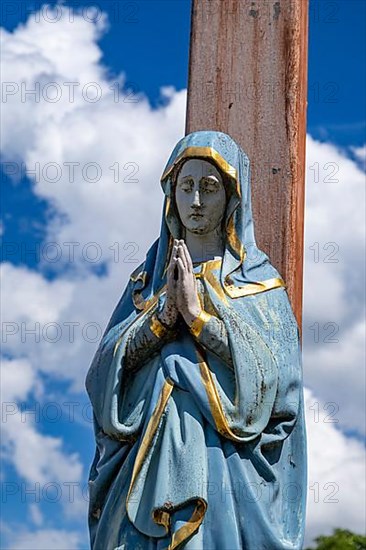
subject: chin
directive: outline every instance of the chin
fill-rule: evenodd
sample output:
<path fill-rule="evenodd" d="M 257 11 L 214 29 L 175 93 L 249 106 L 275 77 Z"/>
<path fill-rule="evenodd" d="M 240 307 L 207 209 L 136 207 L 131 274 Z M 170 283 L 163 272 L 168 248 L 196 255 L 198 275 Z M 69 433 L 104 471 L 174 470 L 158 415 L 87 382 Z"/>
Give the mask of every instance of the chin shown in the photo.
<path fill-rule="evenodd" d="M 192 225 L 190 224 L 186 226 L 186 228 L 189 232 L 200 235 L 204 235 L 210 233 L 210 229 L 206 226 L 208 225 Z"/>

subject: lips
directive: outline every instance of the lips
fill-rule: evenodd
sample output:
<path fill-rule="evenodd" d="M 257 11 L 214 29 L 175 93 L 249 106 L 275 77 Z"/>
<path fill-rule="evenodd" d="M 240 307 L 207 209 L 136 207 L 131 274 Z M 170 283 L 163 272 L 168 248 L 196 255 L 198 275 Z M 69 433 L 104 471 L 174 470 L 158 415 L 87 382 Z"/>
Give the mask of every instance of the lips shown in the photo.
<path fill-rule="evenodd" d="M 199 213 L 194 213 L 190 215 L 190 218 L 196 219 L 194 218 L 200 218 L 204 217 L 204 215 Z"/>

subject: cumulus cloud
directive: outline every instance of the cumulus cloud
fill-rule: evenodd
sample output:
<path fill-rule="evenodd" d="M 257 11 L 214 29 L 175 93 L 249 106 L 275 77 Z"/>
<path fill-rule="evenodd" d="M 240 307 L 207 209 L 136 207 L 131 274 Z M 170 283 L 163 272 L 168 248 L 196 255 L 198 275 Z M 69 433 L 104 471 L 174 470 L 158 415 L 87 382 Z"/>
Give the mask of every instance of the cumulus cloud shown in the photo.
<path fill-rule="evenodd" d="M 337 427 L 337 418 L 332 408 L 326 408 L 326 403 L 318 399 L 317 395 L 305 389 L 305 397 L 308 449 L 308 484 L 306 544 L 310 544 L 313 539 L 322 534 L 329 534 L 337 527 L 351 530 L 362 533 L 364 529 L 365 507 L 365 449 L 362 443 L 354 439 L 345 437 Z"/>
<path fill-rule="evenodd" d="M 40 390 L 40 383 L 37 377 L 36 371 L 31 364 L 29 360 L 22 358 L 24 359 L 12 360 L 1 359 L 1 371 L 2 381 L 0 389 L 1 395 L 1 401 L 4 403 L 24 399 L 32 390 L 34 391 L 38 388 L 37 394 Z"/>
<path fill-rule="evenodd" d="M 103 313 L 103 302 L 108 300 L 109 293 L 113 295 L 113 288 L 105 289 L 107 279 L 91 276 L 73 281 L 60 278 L 50 281 L 41 274 L 24 267 L 17 267 L 7 262 L 2 264 L 1 268 L 3 283 L 2 323 L 3 331 L 2 340 L 3 352 L 20 359 L 26 357 L 37 367 L 38 372 L 54 376 L 58 379 L 72 381 L 77 391 L 82 389 L 86 365 L 91 359 L 98 339 L 103 331 L 107 315 Z M 113 299 L 109 299 L 111 309 Z M 17 293 L 12 290 L 18 288 Z"/>
<path fill-rule="evenodd" d="M 6 301 L 3 307 L 8 333 L 4 350 L 15 355 L 31 357 L 41 370 L 72 380 L 75 390 L 82 390 L 85 373 L 101 333 L 130 273 L 144 259 L 144 255 L 159 231 L 162 196 L 159 180 L 170 150 L 183 132 L 186 91 L 177 92 L 171 87 L 162 88 L 162 95 L 167 100 L 164 107 L 153 110 L 145 96 L 136 97 L 123 90 L 124 74 L 115 81 L 108 80 L 106 70 L 100 63 L 102 53 L 95 41 L 106 26 L 102 17 L 96 26 L 76 14 L 70 21 L 69 12 L 65 7 L 64 17 L 52 25 L 44 18 L 31 18 L 12 33 L 2 30 L 2 46 L 4 58 L 3 80 L 10 86 L 6 99 L 7 115 L 3 122 L 3 152 L 9 172 L 25 167 L 33 181 L 35 194 L 49 201 L 58 215 L 50 220 L 47 237 L 40 254 L 40 272 L 34 273 L 24 267 L 16 268 L 10 264 L 3 265 Z M 51 282 L 42 276 L 42 268 L 61 270 L 67 265 L 69 275 Z M 94 277 L 91 270 L 99 263 L 108 264 L 108 277 Z M 61 95 L 60 100 L 54 103 L 47 100 L 50 82 Z M 93 89 L 100 90 L 101 96 L 97 102 L 90 101 Z M 23 90 L 39 90 L 39 96 L 25 95 Z M 22 138 L 14 132 L 14 128 L 21 128 Z M 55 174 L 59 173 L 59 181 L 51 181 Z M 100 172 L 98 181 L 90 181 Z M 17 91 L 11 95 L 12 83 Z M 74 101 L 69 101 L 72 88 Z M 33 328 L 40 334 L 28 333 Z M 78 83 L 73 87 L 64 83 Z M 53 17 L 49 9 L 48 20 Z M 16 286 L 18 293 L 10 291 Z M 11 322 L 15 324 L 13 335 Z"/>
<path fill-rule="evenodd" d="M 343 152 L 331 144 L 317 142 L 308 135 L 307 144 L 307 175 L 306 198 L 305 239 L 304 318 L 303 326 L 304 340 L 304 362 L 305 380 L 326 402 L 335 402 L 340 410 L 339 415 L 340 423 L 344 428 L 358 430 L 361 434 L 365 434 L 365 420 L 360 411 L 364 409 L 365 376 L 364 371 L 364 343 L 365 327 L 364 323 L 365 235 L 364 209 L 365 199 L 364 175 L 360 167 Z"/>
<path fill-rule="evenodd" d="M 47 237 L 41 252 L 38 272 L 6 263 L 2 264 L 3 288 L 2 320 L 6 323 L 2 350 L 10 359 L 3 362 L 4 395 L 10 407 L 4 432 L 5 458 L 10 460 L 20 479 L 32 485 L 52 482 L 62 486 L 65 482 L 76 484 L 74 501 L 70 507 L 67 490 L 64 514 L 85 518 L 86 503 L 78 489 L 85 484 L 85 473 L 77 453 L 66 452 L 62 438 L 43 434 L 30 415 L 23 421 L 20 405 L 31 393 L 42 404 L 42 374 L 50 380 L 70 380 L 73 391 L 79 392 L 83 389 L 85 375 L 100 336 L 130 272 L 141 262 L 148 247 L 158 234 L 162 194 L 159 181 L 169 151 L 183 132 L 184 122 L 185 91 L 177 93 L 171 86 L 163 89 L 164 107 L 153 110 L 145 97 L 132 97 L 124 88 L 124 74 L 112 82 L 100 62 L 102 53 L 96 42 L 105 26 L 103 17 L 97 26 L 76 15 L 71 22 L 66 15 L 56 24 L 32 17 L 13 32 L 1 31 L 5 89 L 6 112 L 2 128 L 2 154 L 5 161 L 4 170 L 15 179 L 25 172 L 32 181 L 34 194 L 48 201 L 56 215 L 49 220 Z M 45 529 L 20 533 L 16 539 L 11 538 L 11 548 L 77 548 L 81 542 L 80 535 Z M 98 278 L 91 270 L 97 262 L 109 264 L 106 275 Z M 38 508 L 30 507 L 31 521 L 38 527 L 44 519 Z M 54 280 L 47 279 L 43 270 L 53 268 L 61 274 Z M 62 93 L 57 103 L 50 100 L 53 91 Z M 102 95 L 97 102 L 89 100 L 95 90 Z M 52 263 L 51 255 L 60 251 L 59 261 Z M 93 168 L 100 177 L 93 181 Z M 52 180 L 55 170 L 61 177 Z"/>
<path fill-rule="evenodd" d="M 42 419 L 42 401 L 36 400 L 33 406 L 29 407 L 24 406 L 31 392 L 39 397 L 42 393 L 42 388 L 36 370 L 27 359 L 18 359 L 8 360 L 3 358 L 1 364 L 2 436 L 2 453 L 4 458 L 11 462 L 19 477 L 25 481 L 25 485 L 18 484 L 16 492 L 20 500 L 24 498 L 28 490 L 35 491 L 37 503 L 49 490 L 49 501 L 55 500 L 63 505 L 67 515 L 74 514 L 80 516 L 85 513 L 86 505 L 82 493 L 84 485 L 84 474 L 83 465 L 77 453 L 66 453 L 62 438 L 43 434 L 39 431 L 40 423 Z M 31 510 L 33 519 L 40 519 L 40 510 Z M 5 496 L 11 495 L 10 487 L 4 486 Z M 70 497 L 70 487 L 73 492 Z"/>
<path fill-rule="evenodd" d="M 365 373 L 364 366 L 365 356 L 364 352 L 366 327 L 362 319 L 356 322 L 353 326 L 334 337 L 334 341 L 339 338 L 338 342 L 328 342 L 317 349 L 316 345 L 309 348 L 304 354 L 304 362 L 307 380 L 322 398 L 327 400 L 327 406 L 334 409 L 337 413 L 337 418 L 340 426 L 345 429 L 358 431 L 361 435 L 365 433 L 365 415 L 361 412 L 365 410 Z"/>
<path fill-rule="evenodd" d="M 6 98 L 6 117 L 3 123 L 3 153 L 8 162 L 18 160 L 18 166 L 8 165 L 8 172 L 20 170 L 22 161 L 34 184 L 34 191 L 38 196 L 48 200 L 67 223 L 62 223 L 59 217 L 49 225 L 48 240 L 59 242 L 64 252 L 58 265 L 68 261 L 66 242 L 80 243 L 75 249 L 75 259 L 86 260 L 95 253 L 91 248 L 83 252 L 82 248 L 85 243 L 95 242 L 104 260 L 113 261 L 118 242 L 122 257 L 135 258 L 141 256 L 150 243 L 151 237 L 158 234 L 162 194 L 159 182 L 169 152 L 184 130 L 185 91 L 177 92 L 171 87 L 162 88 L 162 95 L 166 100 L 166 105 L 153 110 L 145 96 L 132 94 L 124 88 L 125 78 L 122 73 L 115 81 L 108 80 L 107 71 L 100 62 L 102 53 L 95 41 L 106 26 L 102 17 L 96 26 L 84 18 L 75 16 L 72 22 L 65 7 L 65 16 L 53 25 L 43 18 L 37 23 L 31 18 L 12 33 L 2 32 L 2 47 L 4 59 L 3 79 L 8 87 Z M 129 242 L 135 243 L 134 247 L 122 249 Z M 36 90 L 35 94 L 25 95 L 25 90 Z M 57 101 L 50 100 L 52 90 Z"/>
<path fill-rule="evenodd" d="M 12 318 L 28 320 L 32 320 L 44 324 L 58 320 L 63 310 L 69 306 L 72 298 L 73 285 L 69 281 L 61 280 L 48 281 L 38 273 L 26 268 L 16 268 L 11 264 L 5 262 L 1 264 L 1 275 L 5 282 L 10 287 L 6 287 L 2 301 L 2 319 L 6 322 L 6 315 L 11 312 Z M 16 288 L 16 292 L 11 291 Z"/>
<path fill-rule="evenodd" d="M 44 519 L 41 511 L 39 505 L 35 503 L 31 503 L 29 507 L 31 518 L 32 521 L 35 526 L 39 527 L 43 525 L 44 521 Z"/>
<path fill-rule="evenodd" d="M 3 80 L 9 84 L 3 128 L 2 154 L 9 173 L 26 167 L 36 195 L 48 200 L 57 214 L 48 223 L 46 243 L 57 243 L 52 247 L 44 248 L 37 271 L 7 263 L 3 264 L 4 298 L 2 317 L 8 324 L 3 348 L 8 357 L 3 366 L 6 399 L 17 403 L 32 394 L 42 398 L 48 391 L 42 384 L 42 374 L 54 381 L 65 380 L 72 384 L 69 392 L 81 392 L 85 375 L 100 336 L 132 270 L 143 260 L 146 251 L 158 234 L 163 199 L 159 179 L 170 151 L 184 131 L 186 91 L 177 91 L 171 87 L 161 89 L 166 104 L 153 110 L 145 96 L 131 97 L 124 88 L 125 76 L 120 74 L 114 83 L 109 79 L 97 41 L 107 24 L 103 17 L 95 25 L 75 14 L 73 23 L 67 16 L 52 24 L 41 18 L 38 23 L 32 18 L 11 33 L 2 30 Z M 306 395 L 309 448 L 310 482 L 308 524 L 308 539 L 335 526 L 348 526 L 361 531 L 363 526 L 361 514 L 364 449 L 358 441 L 345 436 L 339 428 L 353 429 L 363 434 L 364 427 L 359 412 L 363 404 L 362 353 L 362 272 L 364 178 L 360 166 L 332 144 L 320 143 L 309 136 L 307 144 L 307 169 L 304 318 L 304 363 L 305 381 L 312 391 Z M 21 478 L 32 482 L 49 480 L 81 482 L 83 474 L 81 459 L 76 453 L 66 453 L 63 438 L 44 435 L 36 424 L 22 422 L 17 413 L 10 415 L 6 428 L 6 454 Z M 78 548 L 82 541 L 77 533 L 40 527 L 43 520 L 39 510 L 31 509 L 33 521 L 38 530 L 20 532 L 12 542 L 11 548 Z M 329 483 L 338 484 L 337 503 L 328 502 L 333 487 Z M 106 264 L 105 275 L 97 276 L 91 268 L 102 263 Z M 54 266 L 56 279 L 45 278 L 45 269 Z M 53 252 L 61 256 L 54 264 L 49 260 Z M 90 101 L 93 91 L 102 95 L 97 101 Z M 328 415 L 333 412 L 338 424 L 330 423 Z M 55 103 L 48 98 L 61 92 L 60 98 Z M 35 89 L 38 97 L 22 93 Z M 327 342 L 332 336 L 340 342 Z M 314 502 L 317 489 L 320 502 Z M 70 101 L 71 88 L 75 97 Z"/>
<path fill-rule="evenodd" d="M 24 530 L 19 533 L 13 534 L 11 545 L 4 547 L 4 550 L 28 550 L 32 549 L 43 550 L 76 550 L 85 546 L 86 545 L 80 546 L 82 544 L 80 533 L 64 530 L 42 529 L 44 530 L 32 531 L 28 531 Z"/>
<path fill-rule="evenodd" d="M 366 144 L 362 145 L 364 146 L 356 147 L 351 147 L 351 150 L 355 157 L 358 161 L 361 167 L 366 171 Z"/>

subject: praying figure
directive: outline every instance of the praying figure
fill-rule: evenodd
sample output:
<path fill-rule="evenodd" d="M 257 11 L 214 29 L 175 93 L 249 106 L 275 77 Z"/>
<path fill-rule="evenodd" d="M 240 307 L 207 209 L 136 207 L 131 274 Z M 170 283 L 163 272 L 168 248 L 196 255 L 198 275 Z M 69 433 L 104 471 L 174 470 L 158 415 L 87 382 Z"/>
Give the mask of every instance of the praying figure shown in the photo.
<path fill-rule="evenodd" d="M 306 495 L 306 445 L 299 332 L 283 281 L 266 254 L 257 248 L 252 220 L 249 159 L 232 138 L 222 132 L 200 131 L 185 136 L 174 148 L 161 178 L 164 200 L 160 234 L 147 252 L 145 260 L 132 274 L 106 329 L 87 375 L 86 387 L 93 407 L 96 453 L 90 472 L 89 530 L 92 550 L 302 550 Z"/>

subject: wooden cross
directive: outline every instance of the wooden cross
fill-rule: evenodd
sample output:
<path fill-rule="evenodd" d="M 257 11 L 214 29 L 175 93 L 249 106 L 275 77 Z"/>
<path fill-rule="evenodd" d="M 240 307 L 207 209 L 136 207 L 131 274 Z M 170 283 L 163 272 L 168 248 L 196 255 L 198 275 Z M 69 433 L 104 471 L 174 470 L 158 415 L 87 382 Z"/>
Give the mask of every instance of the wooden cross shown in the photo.
<path fill-rule="evenodd" d="M 252 197 L 254 224 L 258 247 L 267 253 L 285 281 L 294 312 L 301 331 L 302 309 L 304 211 L 304 193 L 306 118 L 308 10 L 308 0 L 192 0 L 192 13 L 186 133 L 201 130 L 221 130 L 234 138 L 249 156 L 252 170 Z"/>

